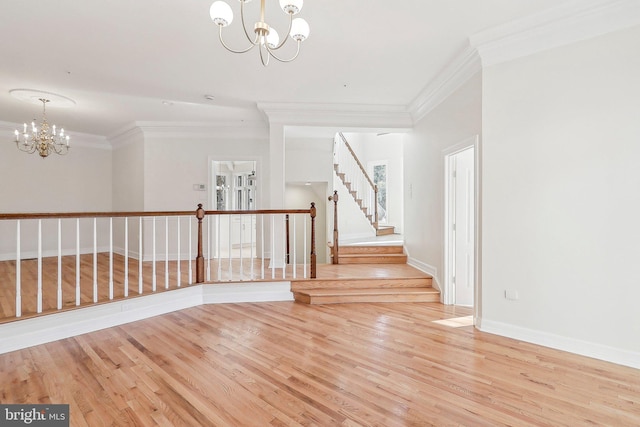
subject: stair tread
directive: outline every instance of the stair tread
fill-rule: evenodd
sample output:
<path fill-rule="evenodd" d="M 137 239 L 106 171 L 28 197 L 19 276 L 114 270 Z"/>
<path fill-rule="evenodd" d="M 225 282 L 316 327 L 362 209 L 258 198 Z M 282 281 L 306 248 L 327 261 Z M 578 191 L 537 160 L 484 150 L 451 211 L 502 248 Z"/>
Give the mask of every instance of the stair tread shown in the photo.
<path fill-rule="evenodd" d="M 361 288 L 357 289 L 341 288 L 303 289 L 305 290 L 294 291 L 296 292 L 313 296 L 349 295 L 382 295 L 413 294 L 440 294 L 437 289 L 430 287 L 414 287 L 412 288 Z"/>
<path fill-rule="evenodd" d="M 402 253 L 345 253 L 347 254 L 341 253 L 340 252 L 339 257 L 351 258 L 362 257 L 406 257 L 406 254 Z"/>

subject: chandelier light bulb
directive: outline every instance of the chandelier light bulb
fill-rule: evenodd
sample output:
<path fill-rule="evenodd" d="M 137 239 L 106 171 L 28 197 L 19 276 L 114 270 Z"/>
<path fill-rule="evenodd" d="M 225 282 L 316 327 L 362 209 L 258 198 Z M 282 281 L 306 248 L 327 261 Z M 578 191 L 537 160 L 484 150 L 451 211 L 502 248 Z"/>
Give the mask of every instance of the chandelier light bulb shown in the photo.
<path fill-rule="evenodd" d="M 280 39 L 279 35 L 275 29 L 271 28 L 270 27 L 269 32 L 269 33 L 266 37 L 266 42 L 268 47 L 272 49 L 276 48 L 279 44 L 280 43 Z"/>
<path fill-rule="evenodd" d="M 303 4 L 303 0 L 279 0 L 280 6 L 283 10 L 285 13 L 289 13 L 293 15 L 299 13 L 302 8 Z"/>
<path fill-rule="evenodd" d="M 231 24 L 233 20 L 233 12 L 230 6 L 226 2 L 222 1 L 215 1 L 210 8 L 210 16 L 213 22 L 218 25 L 225 27 Z"/>
<path fill-rule="evenodd" d="M 297 41 L 303 41 L 308 37 L 310 32 L 310 28 L 308 24 L 304 19 L 300 18 L 295 18 L 292 22 L 290 34 L 291 38 Z"/>

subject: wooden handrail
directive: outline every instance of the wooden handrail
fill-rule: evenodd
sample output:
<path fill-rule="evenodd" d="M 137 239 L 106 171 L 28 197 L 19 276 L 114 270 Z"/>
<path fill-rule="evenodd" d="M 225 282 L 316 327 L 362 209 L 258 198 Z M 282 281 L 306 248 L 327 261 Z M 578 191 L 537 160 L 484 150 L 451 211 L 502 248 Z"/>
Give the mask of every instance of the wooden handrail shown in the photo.
<path fill-rule="evenodd" d="M 355 153 L 346 139 L 342 133 L 338 133 L 349 151 L 356 162 L 365 177 L 373 190 L 376 187 L 374 183 L 359 160 Z"/>
<path fill-rule="evenodd" d="M 25 219 L 78 218 L 125 217 L 142 217 L 165 216 L 190 216 L 194 214 L 194 211 L 133 211 L 129 212 L 74 212 L 52 213 L 0 213 L 0 220 L 20 220 Z"/>
<path fill-rule="evenodd" d="M 194 211 L 122 211 L 118 212 L 71 212 L 49 213 L 0 213 L 0 220 L 44 219 L 73 218 L 101 218 L 110 217 L 114 218 L 121 217 L 143 217 L 166 216 L 190 216 L 194 214 Z M 263 214 L 306 214 L 311 211 L 308 209 L 282 210 L 229 210 L 225 211 L 213 210 L 205 211 L 205 215 L 240 215 Z"/>
<path fill-rule="evenodd" d="M 356 162 L 360 169 L 362 173 L 370 185 L 374 193 L 374 218 L 373 225 L 376 230 L 378 229 L 378 188 L 368 174 L 359 159 L 350 145 L 344 136 L 342 132 L 338 132 L 341 138 L 351 155 Z"/>

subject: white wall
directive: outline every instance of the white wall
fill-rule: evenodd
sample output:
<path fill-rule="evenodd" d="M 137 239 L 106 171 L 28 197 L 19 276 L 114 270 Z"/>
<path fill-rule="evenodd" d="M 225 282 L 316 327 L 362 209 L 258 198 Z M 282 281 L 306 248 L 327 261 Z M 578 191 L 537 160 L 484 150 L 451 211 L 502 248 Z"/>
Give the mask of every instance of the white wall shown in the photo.
<path fill-rule="evenodd" d="M 111 152 L 104 139 L 88 135 L 74 135 L 70 152 L 64 156 L 53 154 L 44 159 L 36 154 L 28 154 L 21 152 L 12 144 L 5 142 L 0 145 L 0 212 L 7 213 L 43 212 L 47 213 L 66 212 L 107 211 L 112 210 L 112 187 Z M 15 221 L 0 221 L 0 259 L 15 259 Z M 22 223 L 22 248 L 23 256 L 34 256 L 37 246 L 37 221 L 29 220 Z M 50 251 L 57 253 L 57 221 L 44 221 L 43 230 L 43 250 L 46 254 Z M 63 224 L 63 251 L 75 251 L 75 221 L 65 220 Z M 83 220 L 81 227 L 81 248 L 92 248 L 92 225 Z M 9 128 L 9 124 L 4 124 L 0 129 Z M 103 223 L 98 226 L 103 229 Z"/>
<path fill-rule="evenodd" d="M 210 139 L 187 137 L 181 140 L 177 139 L 145 137 L 144 178 L 144 202 L 145 210 L 195 210 L 198 203 L 202 203 L 204 207 L 208 209 L 210 187 L 209 178 L 210 160 L 256 160 L 259 178 L 258 183 L 258 208 L 262 208 L 263 192 L 267 178 L 263 173 L 268 155 L 268 145 L 266 141 L 258 139 L 253 140 L 232 138 L 224 139 Z M 195 191 L 192 184 L 207 184 L 207 191 Z"/>
<path fill-rule="evenodd" d="M 144 138 L 142 132 L 137 132 L 125 141 L 115 145 L 113 152 L 112 172 L 113 178 L 113 194 L 112 198 L 114 211 L 140 211 L 144 210 Z"/>
<path fill-rule="evenodd" d="M 195 216 L 197 204 L 202 203 L 205 209 L 213 209 L 216 201 L 210 200 L 210 168 L 212 160 L 255 160 L 257 164 L 257 209 L 264 208 L 264 189 L 269 187 L 267 177 L 262 173 L 268 158 L 269 145 L 266 137 L 249 138 L 230 135 L 222 138 L 207 138 L 187 135 L 182 139 L 144 135 L 144 211 L 174 211 L 193 210 Z M 156 245 L 162 253 L 158 259 L 165 257 L 165 226 L 163 221 L 156 224 Z M 169 223 L 169 257 L 174 258 L 176 253 L 177 227 L 174 220 Z M 145 220 L 145 238 L 144 247 L 145 259 L 149 258 L 152 245 L 151 220 Z M 187 221 L 183 223 L 181 235 L 181 250 L 184 254 L 188 247 Z M 193 190 L 193 184 L 206 184 L 206 191 Z M 196 231 L 195 222 L 191 233 L 195 236 Z M 196 245 L 194 236 L 192 245 Z"/>
<path fill-rule="evenodd" d="M 636 363 L 640 349 L 640 268 L 638 244 L 640 236 L 640 100 L 640 26 L 630 29 L 544 52 L 485 69 L 483 75 L 483 229 L 482 326 L 499 332 L 525 335 L 579 352 L 619 352 L 619 361 L 633 353 Z M 519 299 L 515 301 L 505 299 L 505 290 L 518 291 Z"/>
<path fill-rule="evenodd" d="M 328 256 L 327 235 L 327 228 L 324 226 L 327 222 L 327 200 L 326 195 L 328 186 L 326 182 L 321 183 L 315 183 L 309 186 L 302 184 L 287 184 L 285 188 L 285 209 L 303 209 L 308 208 L 310 201 L 316 202 L 316 258 L 317 264 L 323 264 L 327 263 Z M 311 246 L 310 235 L 311 231 L 310 226 L 310 220 L 307 224 L 307 252 L 304 251 L 304 223 L 299 215 L 296 220 L 296 238 L 294 243 L 293 234 L 293 221 L 290 222 L 291 252 L 294 244 L 297 250 L 297 264 L 302 264 L 304 256 L 309 264 Z"/>
<path fill-rule="evenodd" d="M 443 151 L 481 133 L 482 84 L 481 73 L 478 73 L 415 125 L 413 130 L 404 137 L 404 209 L 405 245 L 412 261 L 427 267 L 441 285 L 444 266 L 444 163 Z"/>

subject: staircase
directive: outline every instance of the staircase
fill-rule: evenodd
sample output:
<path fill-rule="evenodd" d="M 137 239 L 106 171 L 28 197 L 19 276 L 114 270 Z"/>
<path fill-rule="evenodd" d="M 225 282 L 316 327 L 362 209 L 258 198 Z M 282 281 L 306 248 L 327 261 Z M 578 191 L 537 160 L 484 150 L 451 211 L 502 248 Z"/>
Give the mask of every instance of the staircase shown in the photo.
<path fill-rule="evenodd" d="M 334 141 L 334 171 L 371 225 L 375 230 L 377 236 L 394 234 L 395 230 L 393 226 L 380 226 L 378 220 L 378 189 L 367 173 L 357 156 L 342 133 L 339 133 L 339 138 Z"/>
<path fill-rule="evenodd" d="M 327 274 L 320 274 L 316 280 L 292 280 L 292 291 L 296 301 L 308 304 L 326 304 L 368 302 L 440 302 L 440 292 L 432 286 L 432 277 L 406 264 L 407 258 L 402 246 L 341 246 L 339 256 L 339 265 L 326 266 L 328 270 Z"/>

